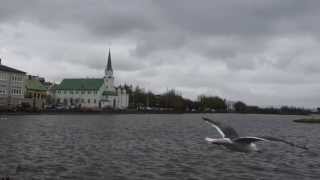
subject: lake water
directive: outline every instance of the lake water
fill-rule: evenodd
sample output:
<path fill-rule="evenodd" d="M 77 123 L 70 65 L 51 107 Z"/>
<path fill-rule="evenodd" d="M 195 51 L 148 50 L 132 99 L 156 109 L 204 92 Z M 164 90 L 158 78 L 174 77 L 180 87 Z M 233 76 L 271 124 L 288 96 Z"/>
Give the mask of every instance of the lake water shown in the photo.
<path fill-rule="evenodd" d="M 320 179 L 320 134 L 320 124 L 304 124 L 292 123 L 293 119 L 302 118 L 299 116 L 255 115 L 221 114 L 210 114 L 206 116 L 229 124 L 238 130 L 239 135 L 264 135 L 280 137 L 298 144 L 307 145 L 311 151 L 305 151 L 280 143 L 257 143 L 263 153 L 252 153 L 248 154 L 228 151 L 222 147 L 208 144 L 204 141 L 204 137 L 219 137 L 218 132 L 200 119 L 205 114 L 157 115 L 147 115 L 52 115 L 0 116 L 0 177 L 9 176 L 13 179 L 150 179 L 264 179 Z"/>

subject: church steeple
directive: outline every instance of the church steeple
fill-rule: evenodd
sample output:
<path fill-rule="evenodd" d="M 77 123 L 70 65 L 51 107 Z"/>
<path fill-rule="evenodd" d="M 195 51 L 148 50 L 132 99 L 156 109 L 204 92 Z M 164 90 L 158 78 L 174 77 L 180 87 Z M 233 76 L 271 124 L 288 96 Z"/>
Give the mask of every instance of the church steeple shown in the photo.
<path fill-rule="evenodd" d="M 105 69 L 105 76 L 107 77 L 111 77 L 109 78 L 113 77 L 113 72 L 111 60 L 111 54 L 110 49 L 109 47 L 109 51 L 107 65 Z"/>
<path fill-rule="evenodd" d="M 107 71 L 113 71 L 112 66 L 111 60 L 111 56 L 110 47 L 109 50 L 108 58 L 107 67 Z"/>

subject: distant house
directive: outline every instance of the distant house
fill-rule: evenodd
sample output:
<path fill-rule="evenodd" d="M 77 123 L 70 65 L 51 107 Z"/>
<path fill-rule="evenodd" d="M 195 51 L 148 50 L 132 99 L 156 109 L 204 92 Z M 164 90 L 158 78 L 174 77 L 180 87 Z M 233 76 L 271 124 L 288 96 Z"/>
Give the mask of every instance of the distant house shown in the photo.
<path fill-rule="evenodd" d="M 1 63 L 1 58 L 0 61 L 0 108 L 3 109 L 10 109 L 14 108 L 18 106 L 23 102 L 24 96 L 24 82 L 26 78 L 26 73 L 22 71 L 6 66 Z"/>
<path fill-rule="evenodd" d="M 227 111 L 230 112 L 234 112 L 235 111 L 234 104 L 237 102 L 233 101 L 226 101 Z"/>
<path fill-rule="evenodd" d="M 35 109 L 42 110 L 45 108 L 47 95 L 47 89 L 39 80 L 34 78 L 31 76 L 29 76 L 25 83 L 25 98 L 30 100 L 32 100 L 28 102 L 31 102 L 31 107 Z"/>
<path fill-rule="evenodd" d="M 105 108 L 120 109 L 124 109 L 128 107 L 129 101 L 129 97 L 124 88 L 120 87 L 114 87 L 114 81 L 113 70 L 112 68 L 110 50 L 109 53 L 106 69 L 105 67 L 105 76 L 102 78 L 89 78 L 69 79 L 65 79 L 55 88 L 55 92 L 54 96 L 56 104 L 62 104 L 70 107 L 72 106 L 80 108 L 100 109 Z"/>

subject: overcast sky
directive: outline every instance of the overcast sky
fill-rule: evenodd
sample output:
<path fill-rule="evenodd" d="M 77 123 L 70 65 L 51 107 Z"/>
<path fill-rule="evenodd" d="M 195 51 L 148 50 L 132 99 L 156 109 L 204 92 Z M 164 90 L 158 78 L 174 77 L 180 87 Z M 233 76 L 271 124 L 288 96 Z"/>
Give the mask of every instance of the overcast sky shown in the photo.
<path fill-rule="evenodd" d="M 292 105 L 302 107 L 313 107 L 320 106 L 320 22 L 320 0 L 146 0 L 6 0 L 0 0 L 0 56 L 4 64 L 25 71 L 29 74 L 42 76 L 51 81 L 58 82 L 65 78 L 103 77 L 107 58 L 107 49 L 111 48 L 113 68 L 117 84 L 124 83 L 138 85 L 157 93 L 162 93 L 168 88 L 174 88 L 187 98 L 196 99 L 198 94 L 215 95 L 231 100 L 240 100 L 253 105 Z"/>

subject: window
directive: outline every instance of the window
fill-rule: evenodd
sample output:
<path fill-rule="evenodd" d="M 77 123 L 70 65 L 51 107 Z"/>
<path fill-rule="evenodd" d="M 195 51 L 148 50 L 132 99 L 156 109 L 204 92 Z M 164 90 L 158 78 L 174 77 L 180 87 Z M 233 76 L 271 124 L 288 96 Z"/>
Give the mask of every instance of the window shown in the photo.
<path fill-rule="evenodd" d="M 96 104 L 96 99 L 94 99 L 94 104 Z"/>
<path fill-rule="evenodd" d="M 14 79 L 16 81 L 22 81 L 22 76 L 18 75 L 19 76 L 15 76 Z"/>
<path fill-rule="evenodd" d="M 81 91 L 81 94 L 85 94 L 85 91 Z"/>
<path fill-rule="evenodd" d="M 88 99 L 88 103 L 90 104 L 90 99 Z"/>
<path fill-rule="evenodd" d="M 70 94 L 73 94 L 74 93 L 73 90 L 70 90 Z"/>
<path fill-rule="evenodd" d="M 81 102 L 84 103 L 84 99 L 81 99 Z"/>
<path fill-rule="evenodd" d="M 67 90 L 66 91 L 65 89 L 64 94 L 67 94 Z"/>
<path fill-rule="evenodd" d="M 18 93 L 17 89 L 12 89 L 11 92 L 13 95 L 17 95 Z"/>
<path fill-rule="evenodd" d="M 94 94 L 97 94 L 97 91 L 94 91 Z"/>
<path fill-rule="evenodd" d="M 88 94 L 92 94 L 91 93 L 90 89 L 89 91 L 87 91 Z"/>
<path fill-rule="evenodd" d="M 76 90 L 75 93 L 76 94 L 78 94 L 80 92 Z"/>

